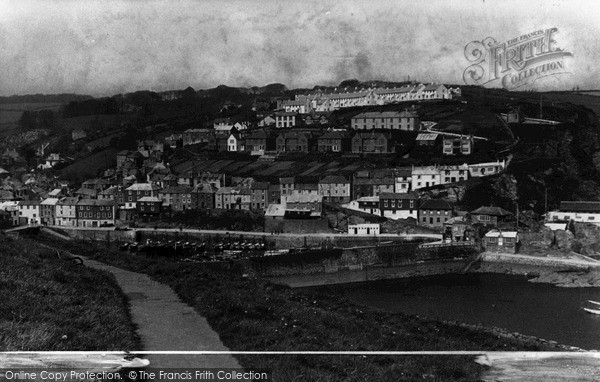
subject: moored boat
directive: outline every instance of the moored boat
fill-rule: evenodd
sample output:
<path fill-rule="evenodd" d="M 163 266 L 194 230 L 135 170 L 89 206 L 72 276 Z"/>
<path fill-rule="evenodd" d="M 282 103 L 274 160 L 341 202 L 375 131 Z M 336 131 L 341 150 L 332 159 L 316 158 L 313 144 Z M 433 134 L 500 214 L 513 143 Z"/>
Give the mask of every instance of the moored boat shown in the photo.
<path fill-rule="evenodd" d="M 584 306 L 583 310 L 589 313 L 593 314 L 600 315 L 600 310 L 596 309 L 592 309 L 586 308 Z"/>

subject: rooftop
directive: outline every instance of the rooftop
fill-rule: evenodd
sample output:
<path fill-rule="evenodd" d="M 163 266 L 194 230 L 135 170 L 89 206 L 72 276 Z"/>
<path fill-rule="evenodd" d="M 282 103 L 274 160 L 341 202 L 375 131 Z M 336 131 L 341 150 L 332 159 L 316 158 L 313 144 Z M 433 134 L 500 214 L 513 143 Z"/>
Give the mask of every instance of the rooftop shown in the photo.
<path fill-rule="evenodd" d="M 561 201 L 560 207 L 560 211 L 567 212 L 586 212 L 595 213 L 600 212 L 600 201 Z"/>

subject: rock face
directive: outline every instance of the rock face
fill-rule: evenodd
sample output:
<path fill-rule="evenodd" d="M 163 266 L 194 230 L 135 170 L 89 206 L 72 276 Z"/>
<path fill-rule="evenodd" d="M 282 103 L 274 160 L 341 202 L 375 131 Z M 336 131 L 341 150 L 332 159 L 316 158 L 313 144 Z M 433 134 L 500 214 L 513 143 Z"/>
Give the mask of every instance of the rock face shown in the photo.
<path fill-rule="evenodd" d="M 555 243 L 557 249 L 564 250 L 571 250 L 573 242 L 574 236 L 570 231 L 556 230 L 558 231 L 554 231 Z"/>
<path fill-rule="evenodd" d="M 553 231 L 547 227 L 543 227 L 539 232 L 524 232 L 519 235 L 522 247 L 522 250 L 535 249 L 548 249 L 552 247 L 554 240 L 555 235 Z"/>
<path fill-rule="evenodd" d="M 587 255 L 600 253 L 600 227 L 593 224 L 583 223 L 574 223 L 573 227 L 574 231 L 571 248 L 576 252 Z"/>

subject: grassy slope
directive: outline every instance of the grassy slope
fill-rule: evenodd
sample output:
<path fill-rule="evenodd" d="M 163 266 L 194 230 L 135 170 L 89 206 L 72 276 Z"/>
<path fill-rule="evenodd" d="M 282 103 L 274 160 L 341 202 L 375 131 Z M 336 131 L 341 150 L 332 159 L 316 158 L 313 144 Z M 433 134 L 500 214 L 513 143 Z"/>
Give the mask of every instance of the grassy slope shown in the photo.
<path fill-rule="evenodd" d="M 25 239 L 14 239 L 0 235 L 0 351 L 124 350 L 140 350 L 140 341 L 135 332 L 135 328 L 130 319 L 126 297 L 121 292 L 112 275 L 80 266 L 58 259 L 54 252 Z"/>
<path fill-rule="evenodd" d="M 353 305 L 345 299 L 328 292 L 297 290 L 275 286 L 263 281 L 243 278 L 234 271 L 219 270 L 214 267 L 188 263 L 180 264 L 160 258 L 152 258 L 107 249 L 105 243 L 57 242 L 75 253 L 84 253 L 106 263 L 127 269 L 148 274 L 153 278 L 170 285 L 183 300 L 205 316 L 227 346 L 234 350 L 329 350 L 334 351 L 357 350 L 541 350 L 533 345 L 451 325 L 401 314 L 395 314 Z M 304 380 L 319 381 L 374 381 L 432 379 L 434 375 L 439 380 L 475 380 L 481 368 L 469 357 L 313 356 L 239 356 L 240 362 L 247 367 L 273 369 L 276 381 Z"/>

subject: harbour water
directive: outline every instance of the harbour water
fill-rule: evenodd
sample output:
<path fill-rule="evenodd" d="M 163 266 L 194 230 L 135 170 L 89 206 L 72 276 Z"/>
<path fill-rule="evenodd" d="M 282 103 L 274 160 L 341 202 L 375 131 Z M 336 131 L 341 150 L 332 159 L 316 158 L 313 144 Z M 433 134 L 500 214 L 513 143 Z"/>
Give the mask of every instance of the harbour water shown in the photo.
<path fill-rule="evenodd" d="M 581 307 L 597 308 L 587 300 L 600 301 L 600 288 L 562 288 L 547 284 L 529 283 L 525 277 L 495 274 L 454 274 L 447 275 L 340 285 L 331 288 L 339 291 L 354 303 L 371 306 L 392 312 L 400 312 L 425 316 L 434 319 L 457 321 L 503 328 L 507 330 L 558 342 L 565 345 L 576 346 L 589 350 L 600 349 L 600 315 L 586 313 Z"/>

